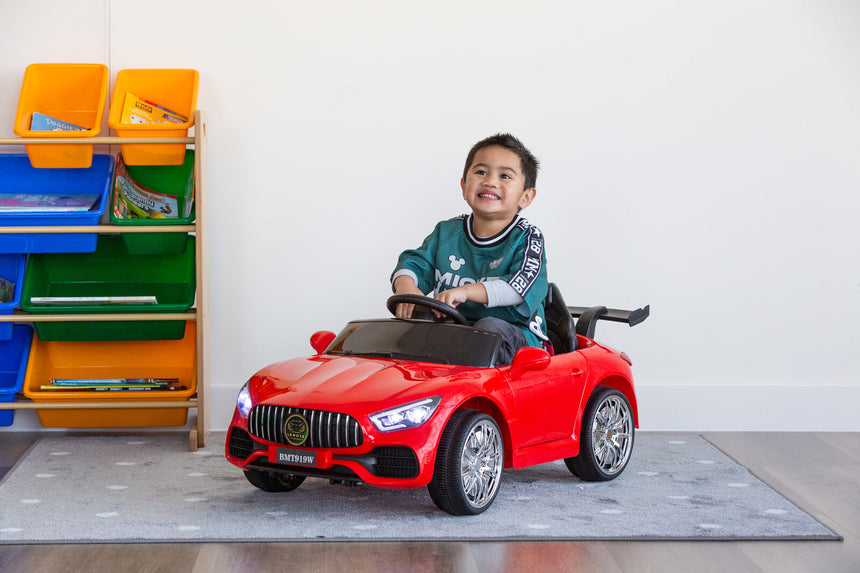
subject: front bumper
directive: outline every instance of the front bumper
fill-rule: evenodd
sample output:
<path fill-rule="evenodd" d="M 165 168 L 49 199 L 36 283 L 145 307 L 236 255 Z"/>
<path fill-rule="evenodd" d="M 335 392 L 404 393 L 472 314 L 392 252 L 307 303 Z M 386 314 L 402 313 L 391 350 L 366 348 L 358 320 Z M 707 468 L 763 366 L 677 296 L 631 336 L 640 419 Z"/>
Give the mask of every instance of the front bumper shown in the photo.
<path fill-rule="evenodd" d="M 435 460 L 435 451 L 440 431 L 432 420 L 420 427 L 391 433 L 379 433 L 371 426 L 362 424 L 359 445 L 351 447 L 295 447 L 286 443 L 260 437 L 261 433 L 269 438 L 276 437 L 260 431 L 258 427 L 249 428 L 248 420 L 236 412 L 229 430 L 225 451 L 228 461 L 245 470 L 253 469 L 301 475 L 355 483 L 364 483 L 385 488 L 412 488 L 425 486 L 432 478 Z M 284 459 L 308 460 L 301 464 L 283 463 Z"/>

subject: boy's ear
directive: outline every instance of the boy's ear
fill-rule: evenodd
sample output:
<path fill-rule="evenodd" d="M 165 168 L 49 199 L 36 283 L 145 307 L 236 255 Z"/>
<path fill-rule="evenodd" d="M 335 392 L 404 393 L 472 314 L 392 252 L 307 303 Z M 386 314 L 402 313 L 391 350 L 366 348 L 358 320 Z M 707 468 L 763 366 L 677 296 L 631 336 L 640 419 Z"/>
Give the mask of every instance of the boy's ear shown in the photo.
<path fill-rule="evenodd" d="M 525 190 L 518 204 L 519 209 L 522 209 L 530 205 L 534 199 L 537 193 L 536 188 L 533 187 Z"/>
<path fill-rule="evenodd" d="M 462 192 L 465 194 L 465 179 L 463 178 L 461 178 L 460 184 Z"/>

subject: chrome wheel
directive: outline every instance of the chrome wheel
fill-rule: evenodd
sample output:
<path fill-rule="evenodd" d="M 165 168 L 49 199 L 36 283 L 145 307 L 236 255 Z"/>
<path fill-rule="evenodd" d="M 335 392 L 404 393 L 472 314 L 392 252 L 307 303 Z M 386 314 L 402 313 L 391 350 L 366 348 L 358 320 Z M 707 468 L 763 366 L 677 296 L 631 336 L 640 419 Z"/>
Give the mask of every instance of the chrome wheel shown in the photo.
<path fill-rule="evenodd" d="M 587 481 L 605 481 L 614 479 L 623 472 L 630 458 L 634 443 L 635 423 L 631 406 L 625 395 L 619 391 L 611 388 L 598 386 L 594 391 L 587 404 L 583 414 L 580 436 L 580 447 L 578 455 L 564 460 L 569 470 L 578 477 Z"/>
<path fill-rule="evenodd" d="M 602 471 L 608 475 L 618 474 L 625 466 L 632 450 L 632 443 L 633 421 L 629 406 L 626 400 L 616 395 L 611 395 L 604 398 L 598 405 L 592 426 L 592 440 L 595 460 Z"/>
<path fill-rule="evenodd" d="M 461 479 L 464 494 L 469 503 L 476 508 L 483 507 L 493 500 L 499 486 L 502 471 L 503 449 L 501 435 L 495 424 L 484 420 L 472 426 L 466 438 L 460 459 Z"/>
<path fill-rule="evenodd" d="M 440 438 L 435 461 L 433 477 L 427 487 L 433 502 L 441 509 L 453 515 L 478 515 L 491 506 L 499 490 L 504 464 L 504 451 L 503 436 L 495 420 L 489 415 L 473 410 L 466 409 L 455 412 L 448 421 Z"/>

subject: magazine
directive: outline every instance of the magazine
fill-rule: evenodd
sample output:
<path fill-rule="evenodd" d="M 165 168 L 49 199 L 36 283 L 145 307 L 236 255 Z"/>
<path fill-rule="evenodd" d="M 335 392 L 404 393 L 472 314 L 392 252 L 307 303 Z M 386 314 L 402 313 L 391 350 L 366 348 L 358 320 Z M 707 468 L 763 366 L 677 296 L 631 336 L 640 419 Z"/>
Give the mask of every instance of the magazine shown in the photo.
<path fill-rule="evenodd" d="M 169 123 L 186 123 L 189 119 L 183 115 L 165 108 L 155 103 L 142 99 L 130 92 L 126 92 L 120 122 L 127 124 L 146 124 Z"/>
<path fill-rule="evenodd" d="M 186 390 L 187 386 L 176 386 L 179 382 L 179 378 L 107 378 L 85 379 L 59 379 L 51 378 L 48 385 L 41 385 L 41 390 L 75 390 L 98 391 L 167 391 Z"/>
<path fill-rule="evenodd" d="M 157 298 L 154 296 L 142 295 L 144 296 L 91 296 L 69 297 L 58 296 L 40 297 L 30 297 L 30 303 L 34 305 L 104 305 L 127 304 L 157 304 Z"/>
<path fill-rule="evenodd" d="M 130 175 L 120 153 L 117 158 L 116 181 L 114 190 L 113 215 L 120 219 L 159 218 L 179 218 L 177 196 L 168 195 L 147 189 L 138 184 Z M 190 211 L 191 200 L 186 198 L 186 210 Z"/>
<path fill-rule="evenodd" d="M 96 194 L 78 194 L 74 195 L 45 193 L 41 194 L 20 194 L 0 193 L 0 212 L 80 212 L 94 210 L 98 205 L 100 196 Z"/>
<path fill-rule="evenodd" d="M 122 386 L 145 385 L 157 385 L 164 386 L 179 382 L 179 378 L 49 378 L 51 385 L 60 386 Z"/>
<path fill-rule="evenodd" d="M 0 277 L 0 303 L 4 303 L 11 302 L 14 298 L 15 284 L 7 280 Z"/>
<path fill-rule="evenodd" d="M 185 386 L 96 386 L 77 386 L 73 387 L 69 386 L 41 385 L 40 390 L 63 390 L 86 391 L 124 392 L 141 391 L 183 391 L 189 389 Z"/>
<path fill-rule="evenodd" d="M 77 125 L 54 118 L 38 112 L 33 112 L 30 129 L 32 131 L 84 131 L 88 128 L 81 127 Z"/>

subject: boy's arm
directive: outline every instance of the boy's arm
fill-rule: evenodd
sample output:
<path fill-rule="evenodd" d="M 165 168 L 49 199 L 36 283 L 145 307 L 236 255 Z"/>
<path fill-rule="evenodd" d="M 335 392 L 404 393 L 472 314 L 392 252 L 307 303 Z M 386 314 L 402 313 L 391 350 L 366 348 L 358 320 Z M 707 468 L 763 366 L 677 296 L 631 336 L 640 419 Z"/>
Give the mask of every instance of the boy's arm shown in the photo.
<path fill-rule="evenodd" d="M 491 308 L 508 307 L 512 320 L 528 318 L 542 302 L 546 295 L 546 263 L 543 236 L 539 229 L 533 226 L 529 226 L 526 233 L 512 247 L 513 256 L 507 270 L 493 280 L 482 283 L 488 295 L 487 306 Z"/>
<path fill-rule="evenodd" d="M 444 303 L 456 308 L 460 304 L 467 301 L 471 301 L 486 304 L 488 303 L 488 296 L 487 291 L 482 283 L 476 283 L 472 284 L 468 284 L 440 292 L 435 298 Z"/>
<path fill-rule="evenodd" d="M 393 284 L 395 294 L 415 294 L 423 296 L 425 295 L 417 286 L 411 276 L 405 274 L 395 277 Z M 414 307 L 414 304 L 399 304 L 396 309 L 395 316 L 402 319 L 411 318 Z"/>

